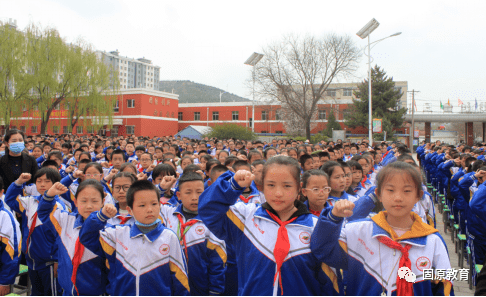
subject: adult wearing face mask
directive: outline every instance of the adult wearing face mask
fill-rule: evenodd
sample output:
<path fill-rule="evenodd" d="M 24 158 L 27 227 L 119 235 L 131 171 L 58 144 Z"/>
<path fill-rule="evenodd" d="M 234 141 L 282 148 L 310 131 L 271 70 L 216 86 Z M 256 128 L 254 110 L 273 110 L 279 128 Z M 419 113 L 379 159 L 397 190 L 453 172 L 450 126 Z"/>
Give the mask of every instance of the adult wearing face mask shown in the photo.
<path fill-rule="evenodd" d="M 25 137 L 22 131 L 15 129 L 11 129 L 6 134 L 4 138 L 5 145 L 6 143 L 5 154 L 0 159 L 0 175 L 4 182 L 4 190 L 6 191 L 10 184 L 17 180 L 22 173 L 30 173 L 33 178 L 38 169 L 38 166 L 34 157 L 29 155 L 25 149 L 25 145 L 24 141 Z M 32 179 L 26 183 L 32 183 Z"/>

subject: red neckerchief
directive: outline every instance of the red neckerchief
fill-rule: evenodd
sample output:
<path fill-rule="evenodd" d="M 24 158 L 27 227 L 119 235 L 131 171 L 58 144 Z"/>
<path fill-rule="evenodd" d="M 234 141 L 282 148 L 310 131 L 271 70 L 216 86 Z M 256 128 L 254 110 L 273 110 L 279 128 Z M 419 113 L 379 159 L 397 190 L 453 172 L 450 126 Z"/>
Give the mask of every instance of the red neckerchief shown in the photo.
<path fill-rule="evenodd" d="M 319 211 L 315 211 L 309 208 L 309 211 L 310 213 L 315 215 L 319 217 L 321 212 Z"/>
<path fill-rule="evenodd" d="M 377 238 L 380 242 L 393 249 L 399 250 L 402 254 L 399 263 L 399 267 L 407 267 L 411 270 L 411 262 L 409 258 L 409 250 L 412 246 L 410 244 L 406 244 L 404 247 L 399 243 L 385 236 L 381 236 Z M 396 285 L 397 283 L 397 296 L 414 296 L 413 289 L 413 283 L 406 282 L 406 279 L 402 279 L 397 275 Z"/>
<path fill-rule="evenodd" d="M 122 221 L 118 224 L 123 225 L 129 220 L 133 217 L 130 216 L 118 216 L 118 218 Z"/>
<path fill-rule="evenodd" d="M 187 261 L 188 261 L 187 245 L 186 244 L 185 232 L 184 232 L 186 227 L 189 227 L 197 223 L 199 221 L 191 219 L 185 223 L 183 221 L 182 215 L 179 213 L 176 214 L 180 223 L 180 237 L 181 245 L 185 246 L 184 247 L 185 252 Z"/>
<path fill-rule="evenodd" d="M 367 177 L 366 174 L 361 182 L 361 185 L 364 189 L 365 187 L 365 182 L 367 181 Z"/>
<path fill-rule="evenodd" d="M 285 222 L 282 222 L 278 217 L 267 210 L 267 212 L 273 220 L 279 224 L 279 228 L 277 234 L 277 238 L 273 252 L 275 260 L 277 265 L 277 269 L 274 278 L 274 284 L 276 280 L 278 274 L 279 280 L 279 284 L 281 289 L 281 293 L 283 296 L 282 275 L 281 268 L 286 257 L 290 249 L 290 244 L 287 230 L 285 226 L 298 218 L 296 217 Z"/>
<path fill-rule="evenodd" d="M 246 198 L 242 195 L 240 195 L 240 198 L 246 205 L 251 199 L 252 198 L 254 197 L 251 195 L 248 196 L 248 198 Z"/>
<path fill-rule="evenodd" d="M 72 261 L 73 269 L 71 280 L 78 296 L 79 296 L 79 292 L 76 285 L 76 281 L 77 271 L 81 262 L 82 257 L 84 253 L 85 247 L 80 242 L 78 237 L 76 241 L 75 248 L 74 256 Z"/>
<path fill-rule="evenodd" d="M 31 235 L 33 232 L 35 228 L 38 215 L 36 211 L 32 219 L 32 222 L 26 242 L 26 254 L 28 253 L 29 249 L 29 244 Z"/>
<path fill-rule="evenodd" d="M 380 161 L 382 161 L 390 151 L 389 149 L 382 157 Z"/>

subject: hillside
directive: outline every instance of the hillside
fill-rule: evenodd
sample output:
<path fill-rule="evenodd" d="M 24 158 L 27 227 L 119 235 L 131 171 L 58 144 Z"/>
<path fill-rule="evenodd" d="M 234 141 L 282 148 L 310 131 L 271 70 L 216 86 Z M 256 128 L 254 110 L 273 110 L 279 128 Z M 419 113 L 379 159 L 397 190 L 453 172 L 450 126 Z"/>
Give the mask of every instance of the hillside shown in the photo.
<path fill-rule="evenodd" d="M 190 81 L 160 81 L 159 86 L 159 91 L 172 92 L 179 95 L 179 103 L 200 103 L 219 102 L 220 98 L 220 92 L 226 92 L 218 88 Z M 249 100 L 234 94 L 228 93 L 224 93 L 221 98 L 221 102 L 234 102 L 249 101 Z"/>

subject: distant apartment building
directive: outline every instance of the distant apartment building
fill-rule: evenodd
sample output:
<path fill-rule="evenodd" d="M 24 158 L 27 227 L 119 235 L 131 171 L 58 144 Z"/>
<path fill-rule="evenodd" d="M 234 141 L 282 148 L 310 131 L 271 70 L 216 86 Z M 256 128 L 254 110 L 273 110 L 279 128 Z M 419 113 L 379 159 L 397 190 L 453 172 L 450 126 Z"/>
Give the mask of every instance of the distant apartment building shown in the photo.
<path fill-rule="evenodd" d="M 97 51 L 97 57 L 107 65 L 112 67 L 113 70 L 118 71 L 118 75 L 120 84 L 120 89 L 139 89 L 141 88 L 146 89 L 159 90 L 160 66 L 154 66 L 150 60 L 143 58 L 134 59 L 126 57 L 120 56 L 118 50 L 110 52 Z"/>

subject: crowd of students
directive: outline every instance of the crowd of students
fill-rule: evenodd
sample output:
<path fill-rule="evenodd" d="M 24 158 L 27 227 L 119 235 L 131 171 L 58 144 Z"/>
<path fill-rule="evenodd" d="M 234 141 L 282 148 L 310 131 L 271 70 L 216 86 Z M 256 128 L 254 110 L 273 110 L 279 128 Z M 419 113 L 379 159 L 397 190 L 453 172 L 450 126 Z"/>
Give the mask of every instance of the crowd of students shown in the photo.
<path fill-rule="evenodd" d="M 25 261 L 32 286 L 32 295 L 360 295 L 452 295 L 454 288 L 450 279 L 424 280 L 423 269 L 447 269 L 451 268 L 447 249 L 435 226 L 434 201 L 424 185 L 423 172 L 433 185 L 449 197 L 462 232 L 468 234 L 476 263 L 484 263 L 486 235 L 482 235 L 484 190 L 481 184 L 486 175 L 482 147 L 453 146 L 425 143 L 416 150 L 421 164 L 416 164 L 407 147 L 401 143 L 327 142 L 315 143 L 275 139 L 270 142 L 208 139 L 194 140 L 169 137 L 126 137 L 26 136 L 19 130 L 9 130 L 0 147 L 1 155 L 35 160 L 37 167 L 27 171 L 21 162 L 17 166 L 23 169 L 4 174 L 0 166 L 0 177 L 16 175 L 16 180 L 0 181 L 0 188 L 7 190 L 0 201 L 0 295 L 6 295 L 16 280 L 20 262 Z M 398 276 L 398 268 L 409 268 L 418 278 L 410 284 Z"/>

